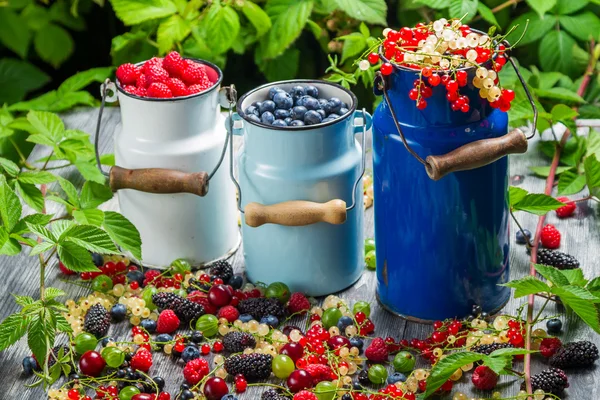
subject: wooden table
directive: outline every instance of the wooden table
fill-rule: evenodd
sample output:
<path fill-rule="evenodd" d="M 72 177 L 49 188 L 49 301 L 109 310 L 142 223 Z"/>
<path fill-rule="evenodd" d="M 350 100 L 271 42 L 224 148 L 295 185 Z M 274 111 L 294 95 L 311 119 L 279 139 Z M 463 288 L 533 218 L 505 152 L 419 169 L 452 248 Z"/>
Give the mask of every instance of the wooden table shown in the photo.
<path fill-rule="evenodd" d="M 600 218 L 595 204 L 580 203 L 575 216 L 567 220 L 558 220 L 554 213 L 549 213 L 547 223 L 555 223 L 564 234 L 561 249 L 576 256 L 580 260 L 582 269 L 588 277 L 598 270 L 598 260 L 600 241 Z M 385 311 L 378 305 L 375 297 L 376 277 L 374 272 L 366 270 L 361 279 L 352 287 L 338 294 L 350 304 L 357 300 L 365 300 L 372 304 L 372 318 L 378 336 L 410 339 L 414 337 L 425 338 L 432 330 L 431 326 L 408 322 Z M 3 278 L 0 282 L 0 318 L 3 319 L 18 309 L 10 293 L 38 297 L 39 287 L 39 272 L 36 258 L 23 254 L 16 257 L 1 256 L 0 269 L 3 273 Z M 45 398 L 41 388 L 27 389 L 24 385 L 32 382 L 34 378 L 27 378 L 22 375 L 21 360 L 31 354 L 23 338 L 18 344 L 0 353 L 0 399 L 25 399 L 37 400 Z M 512 176 L 522 175 L 521 185 L 529 191 L 541 193 L 544 188 L 544 180 L 533 176 L 527 167 L 549 165 L 549 161 L 541 156 L 533 143 L 527 155 L 511 156 L 510 167 Z M 600 399 L 600 368 L 586 371 L 568 373 L 572 386 L 566 391 L 568 399 L 587 400 Z M 183 380 L 181 360 L 167 357 L 162 353 L 154 353 L 155 362 L 150 375 L 164 377 L 167 381 L 166 390 L 175 395 Z M 63 115 L 68 128 L 94 132 L 98 109 L 82 109 Z M 113 107 L 105 112 L 100 143 L 101 153 L 112 153 L 112 134 L 120 122 L 119 110 Z M 594 332 L 575 320 L 566 320 L 560 338 L 564 341 L 587 339 L 597 343 L 600 341 Z M 46 285 L 64 289 L 72 299 L 87 294 L 89 290 L 60 281 L 57 262 L 53 262 L 47 273 Z M 517 278 L 529 274 L 528 257 L 523 246 L 511 245 L 511 278 Z M 504 377 L 497 389 L 506 397 L 517 394 L 519 385 L 515 378 Z M 475 392 L 469 378 L 464 378 L 454 387 L 473 397 L 491 398 L 491 393 Z M 130 339 L 128 323 L 111 325 L 110 336 Z M 373 208 L 365 212 L 365 237 L 373 237 Z M 518 217 L 524 226 L 533 232 L 538 218 L 521 213 Z M 243 253 L 240 248 L 231 260 L 237 273 L 244 270 Z M 258 399 L 263 388 L 252 388 L 239 399 Z M 513 313 L 525 300 L 511 300 L 503 310 L 507 313 Z M 66 171 L 65 175 L 76 184 L 82 185 L 82 179 L 76 172 Z M 534 357 L 533 372 L 538 372 L 546 367 L 539 357 Z M 118 209 L 116 197 L 102 207 L 106 209 Z M 34 160 L 46 154 L 36 149 L 29 159 Z M 50 202 L 48 212 L 55 213 L 61 208 Z M 548 315 L 559 312 L 551 304 L 547 310 Z M 523 369 L 520 364 L 515 369 Z M 371 159 L 369 154 L 368 167 Z"/>

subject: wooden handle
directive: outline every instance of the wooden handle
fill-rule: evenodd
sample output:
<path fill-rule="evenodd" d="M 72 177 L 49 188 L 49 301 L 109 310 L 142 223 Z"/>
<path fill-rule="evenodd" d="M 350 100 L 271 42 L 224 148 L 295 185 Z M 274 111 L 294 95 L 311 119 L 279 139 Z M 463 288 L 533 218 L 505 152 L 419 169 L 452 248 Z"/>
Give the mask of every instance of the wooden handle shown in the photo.
<path fill-rule="evenodd" d="M 346 203 L 342 200 L 336 199 L 325 203 L 319 203 L 307 201 L 290 201 L 269 205 L 264 205 L 257 203 L 249 203 L 245 209 L 245 221 L 248 226 L 255 227 L 270 223 L 288 226 L 304 226 L 320 222 L 325 222 L 337 225 L 346 222 Z"/>
<path fill-rule="evenodd" d="M 128 169 L 115 166 L 111 168 L 109 181 L 111 189 L 115 191 L 122 189 L 132 189 L 144 192 L 161 194 L 172 193 L 189 193 L 204 197 L 208 191 L 208 176 L 207 172 L 187 173 L 175 170 L 158 168 L 136 169 Z"/>
<path fill-rule="evenodd" d="M 460 147 L 444 155 L 432 156 L 427 157 L 425 166 L 427 173 L 431 179 L 438 180 L 452 172 L 475 169 L 489 164 L 509 154 L 523 153 L 527 151 L 528 145 L 527 139 L 524 133 L 520 129 L 515 129 L 506 135 L 496 138 L 475 141 Z"/>

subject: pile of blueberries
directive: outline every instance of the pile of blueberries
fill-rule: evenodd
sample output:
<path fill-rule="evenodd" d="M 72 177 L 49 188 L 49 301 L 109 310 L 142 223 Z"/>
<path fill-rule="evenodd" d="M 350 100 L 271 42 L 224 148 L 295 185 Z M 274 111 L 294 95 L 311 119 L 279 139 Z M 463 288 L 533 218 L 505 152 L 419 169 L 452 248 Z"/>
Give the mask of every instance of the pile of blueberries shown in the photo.
<path fill-rule="evenodd" d="M 349 112 L 348 105 L 343 102 L 337 97 L 331 97 L 330 99 L 320 98 L 318 88 L 312 85 L 304 86 L 297 85 L 292 88 L 289 93 L 278 87 L 273 87 L 269 89 L 268 100 L 254 102 L 243 111 L 250 120 L 268 125 L 280 127 L 312 125 L 329 122 L 339 118 Z"/>

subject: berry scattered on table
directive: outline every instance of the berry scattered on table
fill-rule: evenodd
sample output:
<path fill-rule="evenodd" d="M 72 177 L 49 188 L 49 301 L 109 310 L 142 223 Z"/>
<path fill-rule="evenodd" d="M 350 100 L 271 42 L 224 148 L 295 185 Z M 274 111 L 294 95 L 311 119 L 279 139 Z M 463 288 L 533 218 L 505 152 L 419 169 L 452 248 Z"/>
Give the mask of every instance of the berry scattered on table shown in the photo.
<path fill-rule="evenodd" d="M 558 368 L 550 368 L 532 376 L 531 379 L 532 390 L 536 390 L 540 389 L 547 393 L 551 393 L 557 395 L 557 396 L 563 393 L 564 389 L 569 387 L 568 379 L 564 371 Z M 524 390 L 525 386 L 523 382 L 520 389 Z"/>
<path fill-rule="evenodd" d="M 376 362 L 383 362 L 387 360 L 389 353 L 387 346 L 385 342 L 382 338 L 375 338 L 367 348 L 365 351 L 365 355 L 369 361 Z"/>
<path fill-rule="evenodd" d="M 157 322 L 157 326 L 156 331 L 159 333 L 171 333 L 178 329 L 180 324 L 180 320 L 172 310 L 168 309 L 162 311 L 159 316 Z"/>
<path fill-rule="evenodd" d="M 537 263 L 554 267 L 558 269 L 563 270 L 579 268 L 580 264 L 578 260 L 573 256 L 556 250 L 544 249 L 538 249 L 537 256 Z"/>
<path fill-rule="evenodd" d="M 496 387 L 498 380 L 498 375 L 492 370 L 488 367 L 483 365 L 476 367 L 472 375 L 472 382 L 477 389 L 484 390 L 491 390 Z"/>
<path fill-rule="evenodd" d="M 152 365 L 153 364 L 153 360 L 151 352 L 143 348 L 141 348 L 132 358 L 130 362 L 130 366 L 135 370 L 139 370 L 147 373 Z"/>
<path fill-rule="evenodd" d="M 542 229 L 541 234 L 541 242 L 543 246 L 549 249 L 555 249 L 560 247 L 561 235 L 554 225 L 550 224 L 546 224 Z"/>
<path fill-rule="evenodd" d="M 553 319 L 548 320 L 546 324 L 548 332 L 551 333 L 557 333 L 561 332 L 563 324 L 561 320 L 557 318 L 553 318 Z"/>
<path fill-rule="evenodd" d="M 303 314 L 310 310 L 311 306 L 310 302 L 303 293 L 297 292 L 291 294 L 290 298 L 287 304 L 288 311 L 292 314 Z"/>
<path fill-rule="evenodd" d="M 569 198 L 565 197 L 558 197 L 557 200 L 561 202 L 567 204 L 555 210 L 556 214 L 559 218 L 566 218 L 571 216 L 575 212 L 577 207 L 575 202 L 571 201 Z"/>
<path fill-rule="evenodd" d="M 166 310 L 172 310 L 182 322 L 194 321 L 203 315 L 204 315 L 205 311 L 202 305 L 196 303 L 173 293 L 165 292 L 160 292 L 152 295 L 152 301 L 159 309 Z"/>
<path fill-rule="evenodd" d="M 111 317 L 109 312 L 100 304 L 93 304 L 89 309 L 85 317 L 83 329 L 87 332 L 92 334 L 98 338 L 102 337 L 106 335 L 110 326 Z"/>
<path fill-rule="evenodd" d="M 283 304 L 275 299 L 258 297 L 260 298 L 251 298 L 240 301 L 237 308 L 241 314 L 250 314 L 255 320 L 259 320 L 268 315 L 273 315 L 280 319 L 286 316 L 287 312 Z"/>
<path fill-rule="evenodd" d="M 225 361 L 224 367 L 227 372 L 228 373 L 233 376 L 240 374 L 244 376 L 248 380 L 253 380 L 266 379 L 271 375 L 273 356 L 269 354 L 250 353 L 252 354 L 239 354 L 228 357 Z"/>
<path fill-rule="evenodd" d="M 187 362 L 183 370 L 183 374 L 186 381 L 191 385 L 195 385 L 203 379 L 210 371 L 208 362 L 204 358 L 199 358 Z"/>
<path fill-rule="evenodd" d="M 233 277 L 233 269 L 231 265 L 226 260 L 222 260 L 214 263 L 209 266 L 210 275 L 213 277 L 219 278 L 223 280 L 223 283 L 228 284 L 230 279 Z"/>
<path fill-rule="evenodd" d="M 553 356 L 549 359 L 549 364 L 554 367 L 563 369 L 592 366 L 599 357 L 599 351 L 596 345 L 588 341 L 579 341 L 565 344 L 563 347 L 559 348 Z"/>
<path fill-rule="evenodd" d="M 80 370 L 83 374 L 95 377 L 99 376 L 106 365 L 105 361 L 99 353 L 95 351 L 88 351 L 82 355 L 79 361 L 79 366 Z"/>
<path fill-rule="evenodd" d="M 561 340 L 557 338 L 544 338 L 541 342 L 539 348 L 540 353 L 543 357 L 548 358 L 552 357 L 562 346 Z"/>
<path fill-rule="evenodd" d="M 527 229 L 518 229 L 516 232 L 516 243 L 524 245 L 530 241 L 532 237 L 532 233 Z"/>
<path fill-rule="evenodd" d="M 247 348 L 253 349 L 256 345 L 256 340 L 252 334 L 246 332 L 232 331 L 225 334 L 223 338 L 223 344 L 224 348 L 227 352 L 234 353 L 241 353 Z"/>
<path fill-rule="evenodd" d="M 492 343 L 490 344 L 485 344 L 474 346 L 472 347 L 470 351 L 487 355 L 489 355 L 493 352 L 500 349 L 510 348 L 514 348 L 514 346 L 510 343 Z"/>

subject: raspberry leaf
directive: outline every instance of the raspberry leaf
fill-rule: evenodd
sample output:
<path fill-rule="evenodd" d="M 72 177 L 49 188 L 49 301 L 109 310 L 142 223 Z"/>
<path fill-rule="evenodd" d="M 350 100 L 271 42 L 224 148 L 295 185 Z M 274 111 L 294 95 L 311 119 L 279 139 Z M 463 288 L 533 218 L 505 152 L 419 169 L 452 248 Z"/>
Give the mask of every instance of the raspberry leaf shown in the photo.
<path fill-rule="evenodd" d="M 22 207 L 19 198 L 7 183 L 3 175 L 0 179 L 0 217 L 2 224 L 9 233 L 13 229 L 20 219 L 22 211 Z"/>
<path fill-rule="evenodd" d="M 565 205 L 565 204 L 561 202 L 550 196 L 543 194 L 527 194 L 526 196 L 522 197 L 519 201 L 512 205 L 513 210 L 522 211 L 538 215 L 543 215 L 550 211 L 555 210 Z"/>
<path fill-rule="evenodd" d="M 24 315 L 19 313 L 8 316 L 0 325 L 0 352 L 18 341 L 22 337 L 26 334 L 30 318 Z"/>
<path fill-rule="evenodd" d="M 85 248 L 80 246 L 73 242 L 65 241 L 57 246 L 57 250 L 59 258 L 68 269 L 75 272 L 96 272 L 100 270 L 93 263 L 91 255 Z"/>
<path fill-rule="evenodd" d="M 261 36 L 268 32 L 272 25 L 271 20 L 265 11 L 261 7 L 254 3 L 250 1 L 244 1 L 242 8 L 242 12 L 250 22 L 255 28 L 257 32 L 257 36 Z"/>
<path fill-rule="evenodd" d="M 597 159 L 595 154 L 587 157 L 584 162 L 586 180 L 588 188 L 591 194 L 595 196 L 600 196 L 600 163 Z"/>
<path fill-rule="evenodd" d="M 561 287 L 553 287 L 553 293 L 561 298 L 563 304 L 574 312 L 589 326 L 598 333 L 600 333 L 600 317 L 597 303 L 600 303 L 600 298 L 596 297 L 586 289 L 575 286 L 565 286 Z"/>
<path fill-rule="evenodd" d="M 555 6 L 556 2 L 556 0 L 527 0 L 527 2 L 531 7 L 533 10 L 537 12 L 540 17 L 540 18 L 544 18 L 544 14 Z"/>
<path fill-rule="evenodd" d="M 90 209 L 95 208 L 107 201 L 111 199 L 113 196 L 112 190 L 108 186 L 99 184 L 94 182 L 86 181 L 83 186 L 80 197 L 80 204 L 83 209 Z"/>
<path fill-rule="evenodd" d="M 123 21 L 125 25 L 135 25 L 146 21 L 169 16 L 177 12 L 177 7 L 172 1 L 168 0 L 111 0 L 111 3 L 115 12 L 119 19 Z"/>
<path fill-rule="evenodd" d="M 185 20 L 179 15 L 173 15 L 160 24 L 157 31 L 157 40 L 159 47 L 159 53 L 166 53 L 173 48 L 174 44 L 183 40 L 190 34 L 191 30 L 189 22 Z"/>
<path fill-rule="evenodd" d="M 462 18 L 463 23 L 467 23 L 476 15 L 477 9 L 478 0 L 453 0 L 450 4 L 449 9 L 449 13 L 450 17 L 455 18 Z"/>
<path fill-rule="evenodd" d="M 385 0 L 334 0 L 337 4 L 339 9 L 344 11 L 349 16 L 358 20 L 374 24 L 385 25 L 386 23 L 387 7 Z M 456 0 L 459 4 L 463 1 L 468 2 L 472 2 L 475 0 Z M 453 1 L 450 5 L 452 6 Z"/>
<path fill-rule="evenodd" d="M 95 226 L 89 225 L 75 225 L 61 234 L 59 239 L 59 243 L 63 243 L 67 241 L 73 242 L 82 247 L 88 250 L 102 254 L 111 254 L 118 253 L 118 250 L 108 234 L 106 232 Z"/>
<path fill-rule="evenodd" d="M 458 369 L 468 364 L 478 361 L 480 361 L 487 357 L 486 355 L 465 351 L 467 352 L 460 352 L 451 354 L 444 358 L 439 360 L 433 367 L 430 375 L 427 379 L 426 391 L 421 398 L 426 398 L 431 395 L 448 380 L 453 373 Z"/>
<path fill-rule="evenodd" d="M 15 181 L 15 188 L 17 192 L 24 201 L 31 207 L 35 210 L 40 212 L 43 210 L 45 202 L 44 197 L 40 190 L 33 184 L 29 184 Z"/>
<path fill-rule="evenodd" d="M 496 27 L 500 27 L 500 25 L 491 9 L 481 2 L 478 2 L 477 6 L 477 10 L 482 19 Z"/>
<path fill-rule="evenodd" d="M 262 37 L 257 52 L 260 58 L 265 59 L 271 59 L 275 58 L 284 52 L 296 39 L 300 35 L 310 16 L 313 6 L 313 2 L 309 0 L 269 0 L 266 5 L 265 10 L 272 22 L 272 27 L 268 34 Z"/>
<path fill-rule="evenodd" d="M 580 175 L 576 166 L 562 173 L 559 179 L 558 186 L 558 195 L 570 195 L 578 193 L 586 186 L 586 179 L 585 175 Z"/>
<path fill-rule="evenodd" d="M 569 285 L 569 282 L 565 275 L 559 270 L 557 268 L 540 264 L 535 264 L 535 268 L 537 272 L 554 285 L 559 286 L 564 286 Z"/>
<path fill-rule="evenodd" d="M 504 286 L 509 287 L 515 289 L 514 297 L 517 298 L 541 292 L 551 292 L 550 288 L 547 284 L 532 276 L 527 276 L 523 278 L 518 280 L 514 280 L 499 286 Z"/>
<path fill-rule="evenodd" d="M 102 226 L 114 241 L 125 250 L 130 251 L 134 257 L 141 259 L 141 238 L 138 230 L 127 218 L 116 212 L 108 211 L 104 213 L 105 218 Z"/>
<path fill-rule="evenodd" d="M 86 225 L 101 226 L 104 219 L 104 212 L 100 210 L 96 209 L 84 209 L 82 210 L 77 210 L 73 211 L 73 217 L 79 224 Z"/>
<path fill-rule="evenodd" d="M 511 208 L 526 196 L 528 193 L 526 190 L 518 187 L 513 186 L 509 186 L 509 203 L 511 207 Z"/>
<path fill-rule="evenodd" d="M 58 94 L 64 94 L 68 92 L 75 92 L 83 89 L 94 82 L 102 82 L 109 77 L 113 70 L 113 67 L 101 67 L 99 68 L 94 68 L 80 72 L 66 79 L 58 88 Z"/>

